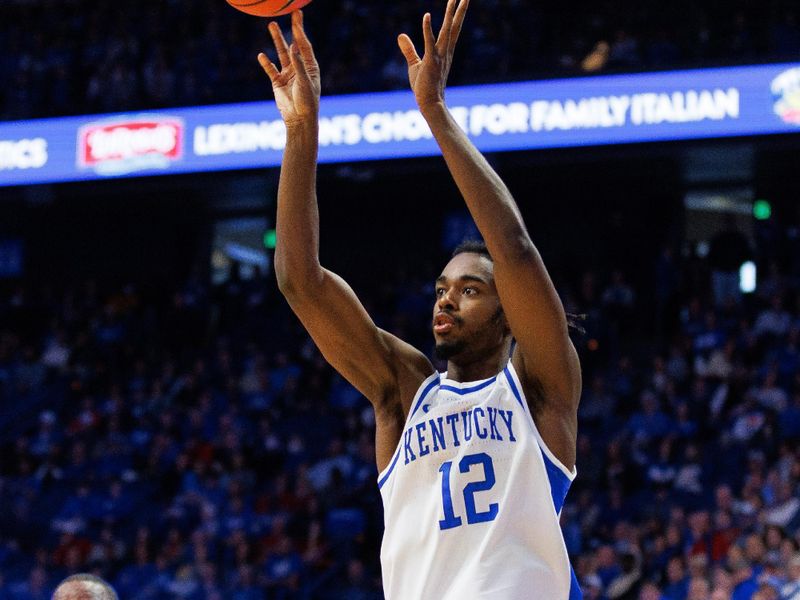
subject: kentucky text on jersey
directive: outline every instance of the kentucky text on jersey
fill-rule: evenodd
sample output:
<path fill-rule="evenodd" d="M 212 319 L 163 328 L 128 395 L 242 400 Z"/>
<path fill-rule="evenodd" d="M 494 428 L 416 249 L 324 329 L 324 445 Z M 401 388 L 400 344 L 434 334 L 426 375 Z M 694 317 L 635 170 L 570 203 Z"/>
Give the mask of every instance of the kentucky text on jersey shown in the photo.
<path fill-rule="evenodd" d="M 474 435 L 481 439 L 489 439 L 501 442 L 515 443 L 513 411 L 489 407 L 476 407 L 470 410 L 452 413 L 432 419 L 424 420 L 406 429 L 403 436 L 404 464 L 408 464 L 418 459 L 451 447 L 457 447 L 472 440 Z"/>

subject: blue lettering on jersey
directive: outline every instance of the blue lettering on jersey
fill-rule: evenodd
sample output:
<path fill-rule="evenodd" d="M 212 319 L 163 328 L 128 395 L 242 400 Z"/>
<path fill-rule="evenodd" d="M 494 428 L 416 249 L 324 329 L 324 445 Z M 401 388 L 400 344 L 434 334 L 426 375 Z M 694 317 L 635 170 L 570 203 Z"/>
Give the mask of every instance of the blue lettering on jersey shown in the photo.
<path fill-rule="evenodd" d="M 513 433 L 512 424 L 513 415 L 512 411 L 508 411 L 500 409 L 499 408 L 498 412 L 508 428 L 509 438 L 511 442 L 515 442 L 516 439 Z"/>
<path fill-rule="evenodd" d="M 469 442 L 474 436 L 482 440 L 488 438 L 502 442 L 513 443 L 517 442 L 513 429 L 513 411 L 487 407 L 476 407 L 470 410 L 452 413 L 432 419 L 424 420 L 408 428 L 403 435 L 404 464 L 408 464 L 418 459 L 447 449 L 449 444 L 458 448 L 462 442 Z M 501 433 L 500 422 L 504 427 Z"/>
<path fill-rule="evenodd" d="M 484 410 L 480 407 L 473 408 L 473 413 L 475 428 L 476 433 L 480 439 L 486 439 L 487 435 L 488 435 L 486 427 L 481 428 L 478 416 L 479 410 L 481 417 L 485 416 Z"/>
<path fill-rule="evenodd" d="M 498 440 L 502 441 L 503 439 L 497 427 L 497 418 L 498 410 L 491 407 L 487 407 L 487 411 L 489 416 L 489 422 L 491 437 L 492 440 Z"/>
<path fill-rule="evenodd" d="M 461 414 L 463 421 L 464 434 L 463 436 L 465 441 L 470 441 L 473 435 L 472 426 L 472 409 L 468 410 L 470 411 L 464 412 L 462 410 Z"/>
<path fill-rule="evenodd" d="M 429 421 L 431 431 L 433 446 L 433 452 L 437 452 L 441 449 L 446 449 L 446 445 L 443 426 L 443 417 L 438 417 L 436 421 L 430 420 Z"/>
<path fill-rule="evenodd" d="M 411 448 L 411 440 L 412 428 L 409 428 L 404 435 L 404 445 L 405 461 L 405 465 L 412 461 L 416 460 L 416 456 Z"/>
<path fill-rule="evenodd" d="M 419 453 L 420 457 L 424 456 L 430 453 L 429 446 L 425 442 L 425 438 L 423 433 L 428 423 L 424 421 L 416 425 L 417 437 L 419 449 Z"/>
<path fill-rule="evenodd" d="M 445 419 L 447 423 L 451 425 L 452 429 L 452 433 L 454 445 L 456 447 L 460 446 L 460 442 L 457 433 L 457 422 L 459 421 L 459 417 L 458 413 L 454 413 L 446 415 Z"/>

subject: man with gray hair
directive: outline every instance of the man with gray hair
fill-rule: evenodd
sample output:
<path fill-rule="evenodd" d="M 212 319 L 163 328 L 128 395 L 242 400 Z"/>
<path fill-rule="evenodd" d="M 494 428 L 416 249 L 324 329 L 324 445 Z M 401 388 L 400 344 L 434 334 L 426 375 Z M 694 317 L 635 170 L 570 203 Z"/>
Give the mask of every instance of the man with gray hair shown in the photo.
<path fill-rule="evenodd" d="M 59 584 L 53 595 L 52 600 L 118 600 L 118 597 L 112 586 L 99 577 L 89 574 L 76 574 L 68 577 Z"/>

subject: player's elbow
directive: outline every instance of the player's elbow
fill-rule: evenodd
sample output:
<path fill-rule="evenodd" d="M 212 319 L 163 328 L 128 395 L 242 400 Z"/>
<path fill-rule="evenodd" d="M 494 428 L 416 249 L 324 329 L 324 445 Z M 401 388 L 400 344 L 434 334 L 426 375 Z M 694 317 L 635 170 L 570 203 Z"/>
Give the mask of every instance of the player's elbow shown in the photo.
<path fill-rule="evenodd" d="M 288 299 L 296 298 L 302 295 L 305 290 L 309 289 L 307 285 L 304 285 L 302 277 L 298 277 L 296 273 L 294 274 L 290 272 L 276 270 L 276 276 L 278 288 L 282 295 Z"/>
<path fill-rule="evenodd" d="M 287 296 L 293 295 L 297 288 L 297 284 L 289 274 L 282 270 L 276 269 L 276 279 L 278 288 L 282 295 Z"/>
<path fill-rule="evenodd" d="M 276 252 L 274 265 L 277 284 L 280 291 L 284 296 L 292 292 L 296 285 L 291 269 L 285 260 Z"/>
<path fill-rule="evenodd" d="M 319 264 L 299 264 L 279 259 L 276 255 L 275 269 L 277 284 L 280 292 L 287 298 L 296 297 L 307 291 L 316 289 L 316 285 L 321 280 L 322 274 L 322 269 Z"/>

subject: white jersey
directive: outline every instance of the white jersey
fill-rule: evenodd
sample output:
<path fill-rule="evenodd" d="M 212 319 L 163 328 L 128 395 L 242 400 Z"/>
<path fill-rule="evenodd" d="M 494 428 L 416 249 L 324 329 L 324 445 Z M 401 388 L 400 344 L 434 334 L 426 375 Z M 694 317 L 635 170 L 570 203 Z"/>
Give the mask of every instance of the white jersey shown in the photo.
<path fill-rule="evenodd" d="M 559 515 L 576 470 L 568 471 L 544 444 L 530 413 L 514 368 L 510 363 L 498 376 L 482 381 L 459 384 L 436 372 L 425 380 L 415 396 L 399 445 L 388 467 L 379 475 L 378 482 L 383 500 L 385 529 L 381 553 L 385 597 L 389 600 L 573 600 L 583 598 L 572 570 L 559 523 Z"/>

